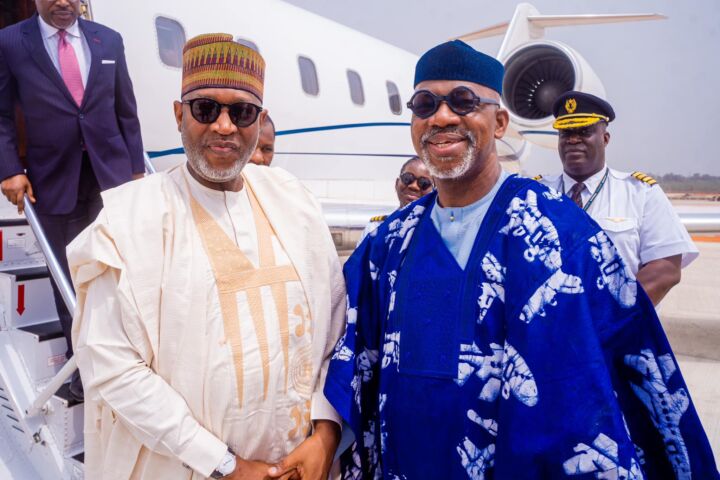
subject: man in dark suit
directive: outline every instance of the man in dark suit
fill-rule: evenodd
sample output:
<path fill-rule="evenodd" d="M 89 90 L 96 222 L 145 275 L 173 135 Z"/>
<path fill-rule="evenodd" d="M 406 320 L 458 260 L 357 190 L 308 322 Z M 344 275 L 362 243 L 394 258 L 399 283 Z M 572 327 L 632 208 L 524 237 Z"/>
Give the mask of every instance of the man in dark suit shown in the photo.
<path fill-rule="evenodd" d="M 39 14 L 0 31 L 0 176 L 3 194 L 23 212 L 23 196 L 27 193 L 35 208 L 53 250 L 69 279 L 65 247 L 75 236 L 94 220 L 102 207 L 100 191 L 114 187 L 142 175 L 144 171 L 143 149 L 134 95 L 126 64 L 122 39 L 118 33 L 104 26 L 80 18 L 80 0 L 34 0 Z M 18 155 L 18 142 L 14 118 L 15 106 L 18 102 L 24 115 L 27 135 L 27 155 L 24 166 Z M 54 283 L 56 308 L 68 343 L 68 357 L 72 355 L 70 333 L 72 320 Z M 71 394 L 82 398 L 82 386 L 77 375 L 71 384 Z"/>

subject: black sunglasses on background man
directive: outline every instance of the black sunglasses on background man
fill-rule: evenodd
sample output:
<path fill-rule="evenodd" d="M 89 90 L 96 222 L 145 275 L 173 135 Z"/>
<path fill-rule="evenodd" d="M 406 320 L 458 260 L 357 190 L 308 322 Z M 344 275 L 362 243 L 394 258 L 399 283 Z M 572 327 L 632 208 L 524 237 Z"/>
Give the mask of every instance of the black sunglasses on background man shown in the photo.
<path fill-rule="evenodd" d="M 431 179 L 423 176 L 417 177 L 411 172 L 405 172 L 400 174 L 399 178 L 404 185 L 409 186 L 414 182 L 417 181 L 417 185 L 420 190 L 423 191 L 427 190 L 433 187 L 433 183 Z"/>

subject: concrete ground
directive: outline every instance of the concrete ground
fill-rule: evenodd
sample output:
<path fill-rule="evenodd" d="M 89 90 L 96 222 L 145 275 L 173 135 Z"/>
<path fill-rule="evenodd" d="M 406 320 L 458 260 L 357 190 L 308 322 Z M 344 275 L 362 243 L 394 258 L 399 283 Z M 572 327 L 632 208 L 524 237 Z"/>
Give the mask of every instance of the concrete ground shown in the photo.
<path fill-rule="evenodd" d="M 720 465 L 720 243 L 706 242 L 696 242 L 700 252 L 700 257 L 683 271 L 681 283 L 675 287 L 661 303 L 658 310 L 663 325 L 679 363 L 694 403 L 711 443 L 718 465 Z"/>

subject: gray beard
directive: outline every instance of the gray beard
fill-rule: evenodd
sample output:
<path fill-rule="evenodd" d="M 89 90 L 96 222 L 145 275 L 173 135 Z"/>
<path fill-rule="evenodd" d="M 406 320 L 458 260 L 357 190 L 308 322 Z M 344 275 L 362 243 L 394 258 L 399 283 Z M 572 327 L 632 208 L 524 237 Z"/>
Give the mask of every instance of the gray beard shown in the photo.
<path fill-rule="evenodd" d="M 437 179 L 456 179 L 464 175 L 470 168 L 474 162 L 476 146 L 476 137 L 472 132 L 461 130 L 455 127 L 443 129 L 435 128 L 424 134 L 421 140 L 421 150 L 419 155 L 429 172 L 431 176 Z M 440 131 L 451 133 L 456 133 L 463 134 L 468 140 L 468 147 L 462 159 L 462 162 L 449 170 L 439 170 L 436 166 L 432 164 L 427 146 L 427 140 Z M 441 163 L 453 160 L 454 157 L 438 157 L 435 159 Z"/>
<path fill-rule="evenodd" d="M 192 144 L 187 138 L 184 132 L 181 132 L 181 136 L 188 162 L 196 174 L 206 181 L 214 183 L 223 183 L 237 178 L 249 161 L 250 158 L 256 147 L 248 148 L 241 152 L 240 158 L 229 168 L 221 168 L 223 169 L 214 168 L 208 163 L 202 153 L 202 148 L 195 144 Z"/>

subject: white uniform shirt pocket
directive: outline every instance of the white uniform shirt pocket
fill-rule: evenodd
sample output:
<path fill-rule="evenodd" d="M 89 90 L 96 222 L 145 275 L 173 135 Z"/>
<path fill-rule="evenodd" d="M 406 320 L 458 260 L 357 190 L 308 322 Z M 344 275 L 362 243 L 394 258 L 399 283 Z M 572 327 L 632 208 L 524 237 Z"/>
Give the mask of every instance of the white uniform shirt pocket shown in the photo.
<path fill-rule="evenodd" d="M 603 217 L 595 219 L 598 224 L 608 235 L 616 247 L 621 256 L 630 268 L 633 274 L 637 274 L 639 267 L 640 260 L 639 255 L 640 241 L 638 227 L 639 223 L 636 218 L 622 217 Z"/>

